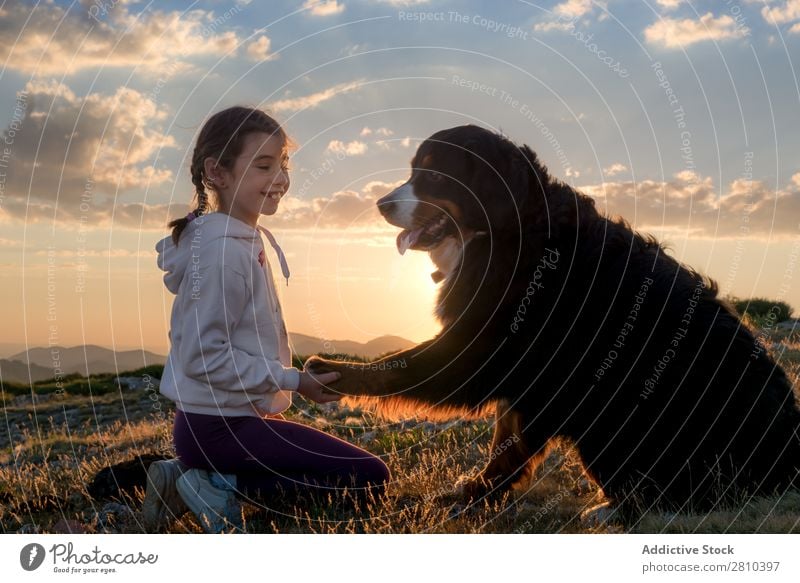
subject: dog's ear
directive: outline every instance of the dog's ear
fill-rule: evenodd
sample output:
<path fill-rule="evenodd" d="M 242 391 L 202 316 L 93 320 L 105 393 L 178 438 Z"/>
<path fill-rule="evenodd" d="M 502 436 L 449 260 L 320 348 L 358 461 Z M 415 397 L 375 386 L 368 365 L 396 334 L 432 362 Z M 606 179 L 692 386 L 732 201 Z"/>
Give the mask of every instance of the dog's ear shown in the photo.
<path fill-rule="evenodd" d="M 463 154 L 466 159 L 465 167 L 468 187 L 475 203 L 480 205 L 480 216 L 481 230 L 488 230 L 506 222 L 511 215 L 510 211 L 514 206 L 513 198 L 508 182 L 508 169 L 500 148 L 499 137 L 484 135 L 477 139 L 470 139 L 463 143 Z"/>
<path fill-rule="evenodd" d="M 469 186 L 477 201 L 482 205 L 489 224 L 494 226 L 501 225 L 508 229 L 521 228 L 523 220 L 531 203 L 531 189 L 541 190 L 540 181 L 547 178 L 536 174 L 541 168 L 535 155 L 527 146 L 520 147 L 498 134 L 490 139 L 469 140 L 464 145 L 467 162 L 466 166 L 470 180 Z"/>

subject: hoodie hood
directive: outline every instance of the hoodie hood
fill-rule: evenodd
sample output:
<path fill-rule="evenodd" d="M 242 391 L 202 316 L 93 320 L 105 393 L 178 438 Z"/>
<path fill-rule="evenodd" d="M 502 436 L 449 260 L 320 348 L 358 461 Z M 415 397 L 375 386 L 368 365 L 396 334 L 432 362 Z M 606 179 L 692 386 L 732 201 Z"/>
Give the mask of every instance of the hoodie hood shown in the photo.
<path fill-rule="evenodd" d="M 164 281 L 167 288 L 172 294 L 177 294 L 182 281 L 191 261 L 193 252 L 191 241 L 195 236 L 205 244 L 218 238 L 227 237 L 246 239 L 260 239 L 259 230 L 265 234 L 278 255 L 282 272 L 288 283 L 289 271 L 284 253 L 275 240 L 274 236 L 266 229 L 260 226 L 256 229 L 241 221 L 224 213 L 215 212 L 195 218 L 181 234 L 178 246 L 173 243 L 171 235 L 164 238 L 157 243 L 155 248 L 158 253 L 157 262 L 158 267 L 165 272 Z"/>

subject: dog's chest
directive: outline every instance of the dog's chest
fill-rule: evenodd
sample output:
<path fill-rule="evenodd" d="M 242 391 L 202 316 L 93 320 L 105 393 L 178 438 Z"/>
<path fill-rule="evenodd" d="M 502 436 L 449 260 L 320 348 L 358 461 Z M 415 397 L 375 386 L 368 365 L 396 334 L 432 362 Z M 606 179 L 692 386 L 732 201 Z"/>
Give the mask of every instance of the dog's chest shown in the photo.
<path fill-rule="evenodd" d="M 447 237 L 442 243 L 428 253 L 432 261 L 441 275 L 441 279 L 447 279 L 450 275 L 456 271 L 461 261 L 463 246 L 455 237 Z"/>
<path fill-rule="evenodd" d="M 435 248 L 429 251 L 429 255 L 437 270 L 433 275 L 435 281 L 440 282 L 446 280 L 458 270 L 462 259 L 463 249 L 463 245 L 460 239 L 458 240 L 454 237 L 447 237 L 442 243 Z M 448 325 L 444 318 L 444 310 L 442 304 L 438 303 L 435 309 L 436 314 L 443 325 Z"/>

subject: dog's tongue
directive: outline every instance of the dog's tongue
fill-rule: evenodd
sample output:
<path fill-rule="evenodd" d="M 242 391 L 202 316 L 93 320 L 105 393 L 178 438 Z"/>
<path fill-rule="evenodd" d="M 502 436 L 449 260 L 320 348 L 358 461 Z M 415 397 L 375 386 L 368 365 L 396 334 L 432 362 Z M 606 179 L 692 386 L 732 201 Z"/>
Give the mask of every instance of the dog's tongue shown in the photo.
<path fill-rule="evenodd" d="M 403 255 L 407 249 L 411 247 L 417 242 L 423 231 L 424 227 L 413 230 L 406 229 L 400 232 L 397 237 L 396 242 L 399 253 Z"/>

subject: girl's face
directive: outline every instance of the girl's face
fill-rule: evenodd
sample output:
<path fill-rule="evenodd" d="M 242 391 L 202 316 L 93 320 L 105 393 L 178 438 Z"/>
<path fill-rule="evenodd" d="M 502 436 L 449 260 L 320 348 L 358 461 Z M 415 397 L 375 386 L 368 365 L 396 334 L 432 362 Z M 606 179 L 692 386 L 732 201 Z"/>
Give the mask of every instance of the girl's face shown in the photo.
<path fill-rule="evenodd" d="M 215 183 L 221 199 L 221 210 L 255 227 L 260 215 L 271 215 L 276 212 L 280 200 L 289 188 L 288 159 L 281 136 L 260 132 L 248 134 L 245 138 L 241 154 L 237 157 L 231 170 L 222 169 L 220 185 Z"/>

